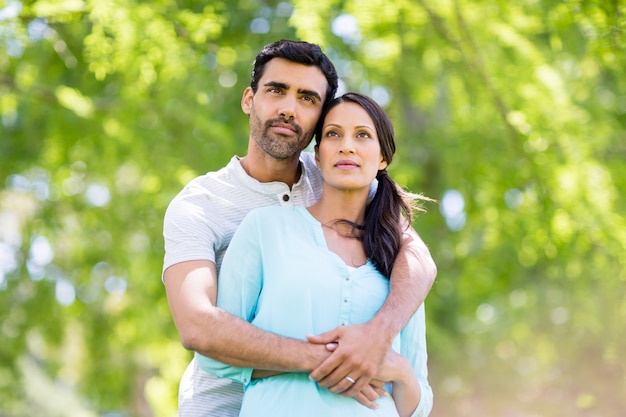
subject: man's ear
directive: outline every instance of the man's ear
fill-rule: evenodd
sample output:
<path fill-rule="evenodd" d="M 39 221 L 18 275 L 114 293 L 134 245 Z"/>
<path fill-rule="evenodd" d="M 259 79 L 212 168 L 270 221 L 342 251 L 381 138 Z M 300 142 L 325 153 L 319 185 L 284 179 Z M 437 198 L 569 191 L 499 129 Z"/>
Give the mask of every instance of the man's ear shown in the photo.
<path fill-rule="evenodd" d="M 244 90 L 241 102 L 241 107 L 244 113 L 249 115 L 251 112 L 252 105 L 252 101 L 254 96 L 254 92 L 251 87 L 248 87 Z"/>

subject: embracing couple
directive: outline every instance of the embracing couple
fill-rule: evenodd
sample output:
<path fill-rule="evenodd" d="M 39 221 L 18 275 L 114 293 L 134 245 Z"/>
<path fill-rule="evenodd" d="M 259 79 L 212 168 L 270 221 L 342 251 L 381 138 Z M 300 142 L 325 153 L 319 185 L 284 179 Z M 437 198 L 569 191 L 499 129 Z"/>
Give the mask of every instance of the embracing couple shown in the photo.
<path fill-rule="evenodd" d="M 334 98 L 339 81 L 333 64 L 317 45 L 305 42 L 282 40 L 266 46 L 255 58 L 250 86 L 245 89 L 240 106 L 249 117 L 250 132 L 247 156 L 233 157 L 227 166 L 194 179 L 170 202 L 164 221 L 165 255 L 163 278 L 172 315 L 184 346 L 196 353 L 182 378 L 179 395 L 180 416 L 428 416 L 432 407 L 432 392 L 427 379 L 427 360 L 423 301 L 435 279 L 436 269 L 428 250 L 412 227 L 412 214 L 427 197 L 404 192 L 386 172 L 395 152 L 394 129 L 387 115 L 374 100 L 353 92 Z M 314 152 L 303 152 L 314 137 Z"/>

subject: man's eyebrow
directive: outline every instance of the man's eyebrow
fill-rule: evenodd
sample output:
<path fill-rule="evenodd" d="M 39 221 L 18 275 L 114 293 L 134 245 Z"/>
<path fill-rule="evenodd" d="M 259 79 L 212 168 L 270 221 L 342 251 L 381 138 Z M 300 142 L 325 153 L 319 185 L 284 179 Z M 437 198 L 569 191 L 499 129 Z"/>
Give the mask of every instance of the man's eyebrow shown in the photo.
<path fill-rule="evenodd" d="M 264 86 L 271 87 L 275 87 L 287 90 L 290 88 L 287 84 L 281 82 L 275 81 L 268 81 L 268 82 L 264 84 Z M 314 97 L 321 101 L 321 97 L 319 93 L 315 91 L 311 90 L 303 89 L 299 89 L 298 92 L 300 94 L 309 95 Z"/>
<path fill-rule="evenodd" d="M 321 101 L 321 96 L 316 91 L 301 89 L 300 90 L 299 88 L 298 93 L 312 96 Z"/>
<path fill-rule="evenodd" d="M 279 82 L 273 81 L 269 81 L 263 85 L 266 86 L 271 87 L 269 86 L 277 87 L 283 89 L 288 89 L 289 87 L 287 84 Z"/>

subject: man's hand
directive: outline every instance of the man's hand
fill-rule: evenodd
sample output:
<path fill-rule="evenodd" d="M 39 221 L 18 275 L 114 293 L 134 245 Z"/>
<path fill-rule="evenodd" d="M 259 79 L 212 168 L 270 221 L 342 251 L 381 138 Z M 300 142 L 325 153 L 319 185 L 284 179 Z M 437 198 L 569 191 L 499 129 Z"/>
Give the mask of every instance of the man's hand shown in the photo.
<path fill-rule="evenodd" d="M 377 409 L 378 407 L 376 400 L 382 396 L 386 396 L 390 394 L 384 389 L 384 381 L 377 379 L 372 379 L 369 384 L 365 386 L 362 390 L 356 393 L 353 397 L 354 399 L 364 406 L 373 409 Z M 283 374 L 286 372 L 265 370 L 254 370 L 252 374 L 252 379 L 260 379 Z M 334 352 L 337 347 L 337 343 L 334 342 L 326 344 L 326 350 L 329 352 Z"/>
<path fill-rule="evenodd" d="M 325 344 L 337 342 L 337 347 L 328 359 L 310 373 L 311 379 L 316 380 L 321 387 L 327 388 L 332 392 L 347 396 L 354 397 L 358 393 L 364 391 L 369 384 L 371 379 L 377 372 L 391 347 L 393 337 L 383 332 L 372 322 L 363 324 L 338 327 L 328 332 L 314 336 L 306 336 L 310 343 Z M 358 397 L 365 401 L 368 395 Z"/>
<path fill-rule="evenodd" d="M 382 396 L 386 396 L 390 394 L 384 389 L 384 381 L 377 379 L 372 379 L 369 384 L 365 386 L 362 390 L 356 393 L 353 398 L 361 404 L 371 409 L 377 409 L 378 407 L 376 400 Z M 327 351 L 334 352 L 338 346 L 338 342 L 331 342 L 326 344 Z"/>

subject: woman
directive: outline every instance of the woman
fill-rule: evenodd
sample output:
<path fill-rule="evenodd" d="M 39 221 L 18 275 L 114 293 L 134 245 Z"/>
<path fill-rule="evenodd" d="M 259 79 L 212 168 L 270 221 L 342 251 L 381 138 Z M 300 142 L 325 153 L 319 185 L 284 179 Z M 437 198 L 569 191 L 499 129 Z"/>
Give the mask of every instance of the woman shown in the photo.
<path fill-rule="evenodd" d="M 388 175 L 386 169 L 395 151 L 393 127 L 385 113 L 373 100 L 355 93 L 349 93 L 332 101 L 321 117 L 316 133 L 315 158 L 325 180 L 320 201 L 307 208 L 268 207 L 255 210 L 246 217 L 235 234 L 223 262 L 219 278 L 218 306 L 266 330 L 288 337 L 306 339 L 306 334 L 319 334 L 341 325 L 367 322 L 382 305 L 389 291 L 389 275 L 406 227 L 411 224 L 413 204 L 417 199 L 428 199 L 402 191 Z M 396 339 L 376 379 L 386 382 L 391 395 L 378 398 L 376 410 L 366 408 L 353 399 L 340 396 L 320 387 L 304 373 L 290 373 L 259 379 L 250 378 L 252 370 L 225 366 L 208 359 L 200 365 L 209 372 L 241 381 L 246 387 L 240 416 L 427 416 L 432 408 L 432 394 L 427 378 L 424 310 L 422 306 Z M 367 205 L 370 186 L 374 179 L 378 180 L 377 192 L 371 202 Z"/>

